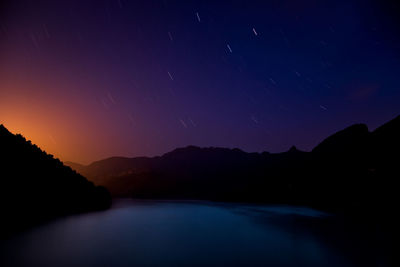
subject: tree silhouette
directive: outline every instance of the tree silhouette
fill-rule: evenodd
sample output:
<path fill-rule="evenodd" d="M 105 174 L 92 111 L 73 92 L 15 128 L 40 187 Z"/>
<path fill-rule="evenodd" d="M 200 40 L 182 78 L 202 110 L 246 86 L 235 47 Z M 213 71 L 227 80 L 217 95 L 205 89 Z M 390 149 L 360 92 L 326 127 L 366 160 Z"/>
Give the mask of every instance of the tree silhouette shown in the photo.
<path fill-rule="evenodd" d="M 111 203 L 111 197 L 107 190 L 103 187 L 95 185 L 51 155 L 46 153 L 19 134 L 15 135 L 9 132 L 4 126 L 0 124 L 0 180 L 1 184 L 0 203 L 2 211 L 3 225 L 0 231 L 2 238 L 15 232 L 56 217 L 71 214 L 108 208 Z"/>

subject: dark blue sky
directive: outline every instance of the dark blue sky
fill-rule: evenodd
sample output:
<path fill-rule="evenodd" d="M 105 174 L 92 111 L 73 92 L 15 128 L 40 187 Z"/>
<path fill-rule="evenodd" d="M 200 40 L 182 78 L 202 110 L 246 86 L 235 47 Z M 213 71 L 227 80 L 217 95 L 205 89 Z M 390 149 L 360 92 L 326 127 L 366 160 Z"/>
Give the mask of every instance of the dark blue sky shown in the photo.
<path fill-rule="evenodd" d="M 114 155 L 133 156 L 162 154 L 174 148 L 187 145 L 237 147 L 247 151 L 285 151 L 293 144 L 304 150 L 309 150 L 328 135 L 353 123 L 366 122 L 372 129 L 400 114 L 400 63 L 398 6 L 389 1 L 140 1 L 115 0 L 95 1 L 26 1 L 5 1 L 2 7 L 0 23 L 0 121 L 13 130 L 21 132 L 44 148 L 62 159 L 87 162 Z"/>

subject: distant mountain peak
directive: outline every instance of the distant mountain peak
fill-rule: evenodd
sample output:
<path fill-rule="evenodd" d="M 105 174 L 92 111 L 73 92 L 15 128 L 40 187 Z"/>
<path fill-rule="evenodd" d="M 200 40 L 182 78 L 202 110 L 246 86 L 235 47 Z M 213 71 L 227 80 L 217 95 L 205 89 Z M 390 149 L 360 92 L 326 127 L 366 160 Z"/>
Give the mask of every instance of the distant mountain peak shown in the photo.
<path fill-rule="evenodd" d="M 189 145 L 189 146 L 177 148 L 173 150 L 162 155 L 162 157 L 166 157 L 180 155 L 187 155 L 197 153 L 218 152 L 218 153 L 229 152 L 241 153 L 245 153 L 245 152 L 237 148 L 229 149 L 231 148 L 213 147 L 200 147 L 192 145 Z"/>
<path fill-rule="evenodd" d="M 190 151 L 198 151 L 202 149 L 203 148 L 201 148 L 197 146 L 191 145 L 189 145 L 185 147 L 181 147 L 175 148 L 175 149 L 171 151 L 166 153 L 166 154 L 171 153 L 178 153 Z"/>

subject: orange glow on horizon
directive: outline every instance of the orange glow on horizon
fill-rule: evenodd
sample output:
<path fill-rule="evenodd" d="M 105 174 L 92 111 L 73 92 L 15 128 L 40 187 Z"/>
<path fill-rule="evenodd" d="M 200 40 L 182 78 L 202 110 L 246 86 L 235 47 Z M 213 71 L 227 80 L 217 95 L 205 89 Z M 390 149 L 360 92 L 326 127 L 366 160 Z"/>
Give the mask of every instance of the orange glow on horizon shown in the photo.
<path fill-rule="evenodd" d="M 5 95 L 0 92 L 0 124 L 3 124 L 11 133 L 23 135 L 25 138 L 38 146 L 43 150 L 62 161 L 71 161 L 84 164 L 88 164 L 94 161 L 119 154 L 124 146 L 116 128 L 105 126 L 108 124 L 107 115 L 100 103 L 96 102 L 95 98 L 89 99 L 89 95 L 82 94 L 82 99 L 75 98 L 76 96 L 67 93 L 71 90 L 64 90 L 65 94 L 57 95 L 41 93 L 33 83 L 28 86 L 13 87 L 15 90 L 3 90 L 14 93 Z M 130 155 L 125 147 L 126 156 Z"/>

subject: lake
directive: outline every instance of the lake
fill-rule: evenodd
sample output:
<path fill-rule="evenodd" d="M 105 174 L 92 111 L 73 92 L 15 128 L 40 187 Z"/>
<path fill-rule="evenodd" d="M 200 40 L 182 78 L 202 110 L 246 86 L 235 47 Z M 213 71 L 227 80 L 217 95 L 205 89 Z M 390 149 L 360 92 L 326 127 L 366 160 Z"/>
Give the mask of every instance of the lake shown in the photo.
<path fill-rule="evenodd" d="M 5 266 L 191 266 L 384 266 L 378 244 L 369 234 L 356 231 L 342 219 L 310 209 L 289 207 L 188 201 L 150 201 L 116 200 L 111 210 L 67 217 L 52 222 L 20 234 L 1 244 L 0 265 Z"/>

